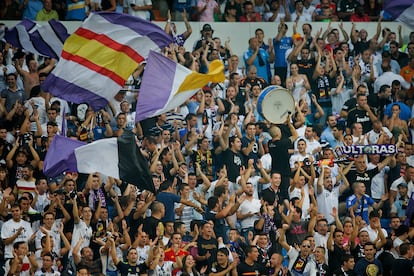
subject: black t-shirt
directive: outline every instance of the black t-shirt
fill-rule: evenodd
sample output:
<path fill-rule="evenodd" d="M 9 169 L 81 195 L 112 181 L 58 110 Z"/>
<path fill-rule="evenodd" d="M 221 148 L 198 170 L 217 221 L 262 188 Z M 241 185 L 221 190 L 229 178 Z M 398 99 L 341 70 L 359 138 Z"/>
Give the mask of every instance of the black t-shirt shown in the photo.
<path fill-rule="evenodd" d="M 173 181 L 175 176 L 170 174 L 170 170 L 175 166 L 171 163 L 170 163 L 165 166 L 163 166 L 163 172 L 166 179 Z"/>
<path fill-rule="evenodd" d="M 208 222 L 209 220 L 213 221 L 214 225 L 214 232 L 217 237 L 222 237 L 226 240 L 224 237 L 226 235 L 225 230 L 225 219 L 223 218 L 217 219 L 216 217 L 217 213 L 211 210 L 208 210 L 205 214 L 205 218 Z"/>
<path fill-rule="evenodd" d="M 394 256 L 388 251 L 384 251 L 378 256 L 378 260 L 380 260 L 382 264 L 383 268 L 383 276 L 388 276 L 392 275 L 391 273 L 393 265 L 393 264 L 395 260 Z"/>
<path fill-rule="evenodd" d="M 261 248 L 258 246 L 256 246 L 258 250 L 259 254 L 257 263 L 261 266 L 265 266 L 269 264 L 270 264 L 270 257 L 272 254 L 272 248 L 266 249 Z"/>
<path fill-rule="evenodd" d="M 330 95 L 331 86 L 330 81 L 329 75 L 325 74 L 326 75 L 316 77 L 316 79 L 312 80 L 310 83 L 312 87 L 312 91 L 313 93 L 316 97 L 321 107 L 332 107 L 332 103 Z"/>
<path fill-rule="evenodd" d="M 342 258 L 346 252 L 345 251 L 343 248 L 341 248 L 335 244 L 334 245 L 334 250 L 332 251 L 329 250 L 329 266 L 332 272 L 340 268 L 342 264 Z"/>
<path fill-rule="evenodd" d="M 351 253 L 354 257 L 355 261 L 356 264 L 361 258 L 362 260 L 365 256 L 363 246 L 359 244 L 358 244 L 354 247 L 356 248 L 351 248 Z"/>
<path fill-rule="evenodd" d="M 291 141 L 288 139 L 280 139 L 282 140 L 273 141 L 269 141 L 268 145 L 270 156 L 271 154 L 272 160 L 272 171 L 280 172 L 282 176 L 290 176 L 291 172 L 290 168 L 289 161 L 290 156 L 288 150 L 291 146 Z"/>
<path fill-rule="evenodd" d="M 358 1 L 346 0 L 342 0 L 338 6 L 337 8 L 337 12 L 352 13 L 354 13 L 356 7 L 362 6 L 361 5 Z M 350 15 L 348 15 L 343 18 L 340 19 L 343 19 L 345 21 L 350 21 Z"/>
<path fill-rule="evenodd" d="M 367 96 L 367 100 L 368 104 L 374 112 L 374 113 L 378 115 L 382 115 L 384 111 L 384 107 L 390 103 L 392 103 L 387 99 L 380 99 L 377 94 L 371 94 Z M 344 104 L 342 108 L 342 110 L 348 112 L 351 110 L 357 105 L 357 101 L 355 97 L 348 99 Z"/>
<path fill-rule="evenodd" d="M 409 59 L 409 58 L 408 54 L 401 52 L 399 52 L 398 58 L 396 58 L 392 56 L 391 55 L 391 59 L 395 60 L 399 63 L 400 67 L 401 68 L 402 68 L 408 65 Z"/>
<path fill-rule="evenodd" d="M 237 267 L 237 271 L 239 276 L 261 275 L 266 275 L 266 271 L 264 266 L 260 266 L 259 264 L 255 263 L 251 266 L 244 262 L 241 262 Z"/>
<path fill-rule="evenodd" d="M 207 272 L 209 272 L 210 267 L 211 269 L 211 264 L 215 262 L 217 253 L 218 245 L 217 241 L 215 238 L 211 238 L 208 240 L 205 239 L 201 236 L 198 237 L 197 243 L 198 255 L 201 256 L 205 256 L 209 251 L 211 255 L 211 257 L 207 260 L 201 261 L 197 261 L 197 269 L 200 270 L 203 266 L 207 265 L 209 267 Z"/>
<path fill-rule="evenodd" d="M 268 203 L 269 205 L 273 205 L 275 201 L 276 200 L 279 204 L 283 204 L 283 199 L 281 196 L 280 189 L 276 191 L 271 187 L 268 188 L 262 191 L 262 199 Z"/>
<path fill-rule="evenodd" d="M 286 233 L 286 239 L 288 244 L 301 244 L 304 239 L 308 236 L 308 231 L 309 221 L 304 221 L 302 220 L 297 223 L 292 221 L 289 229 Z"/>
<path fill-rule="evenodd" d="M 362 173 L 360 173 L 355 170 L 350 170 L 346 176 L 347 179 L 349 183 L 361 182 L 365 184 L 366 190 L 366 194 L 370 196 L 371 196 L 371 184 L 373 177 L 379 173 L 378 167 L 373 168 Z M 352 192 L 350 188 L 349 188 L 343 192 L 340 198 L 351 196 Z"/>
<path fill-rule="evenodd" d="M 348 271 L 344 272 L 345 271 L 341 268 L 337 270 L 332 274 L 335 276 L 354 276 L 356 275 L 353 270 Z"/>
<path fill-rule="evenodd" d="M 133 215 L 135 212 L 135 210 L 133 210 L 127 218 L 128 226 L 129 224 L 130 229 L 129 233 L 131 237 L 135 237 L 138 231 L 138 227 L 144 222 L 144 218 L 142 216 L 140 217 L 136 220 L 133 219 Z"/>
<path fill-rule="evenodd" d="M 355 123 L 361 123 L 363 130 L 363 134 L 365 134 L 372 130 L 372 121 L 367 111 L 365 110 L 360 110 L 357 108 L 350 110 L 347 117 L 347 126 L 348 128 L 352 128 L 352 124 Z"/>
<path fill-rule="evenodd" d="M 304 74 L 307 76 L 308 80 L 311 80 L 315 69 L 315 65 L 316 65 L 315 59 L 303 60 L 303 59 L 297 61 L 297 65 L 299 69 L 299 74 Z"/>
<path fill-rule="evenodd" d="M 236 179 L 240 174 L 240 169 L 243 165 L 244 163 L 244 159 L 242 154 L 240 153 L 235 153 L 230 149 L 226 149 L 222 154 L 223 164 L 227 165 L 226 166 L 228 178 L 230 182 L 236 183 Z"/>
<path fill-rule="evenodd" d="M 360 54 L 362 54 L 363 51 L 369 48 L 370 40 L 369 40 L 365 42 L 359 41 L 354 44 L 355 55 Z"/>
<path fill-rule="evenodd" d="M 412 275 L 413 262 L 407 259 L 403 258 L 399 258 L 395 260 L 392 267 L 392 275 Z"/>
<path fill-rule="evenodd" d="M 255 142 L 249 155 L 244 155 L 243 153 L 245 163 L 244 164 L 247 168 L 248 161 L 249 159 L 253 159 L 254 161 L 253 166 L 254 164 L 255 169 L 257 169 L 257 161 L 259 158 L 259 145 L 255 138 Z M 251 142 L 252 141 L 245 136 L 241 138 L 242 145 L 242 149 L 247 148 Z"/>
<path fill-rule="evenodd" d="M 228 263 L 226 267 L 223 267 L 216 262 L 214 262 L 211 266 L 211 272 L 214 273 L 219 273 L 227 269 L 229 267 Z M 231 275 L 231 271 L 223 275 L 225 276 L 229 276 Z"/>
<path fill-rule="evenodd" d="M 121 275 L 122 276 L 138 276 L 147 273 L 148 267 L 145 263 L 143 263 L 139 265 L 132 266 L 127 263 L 125 263 L 121 261 L 117 265 L 117 267 Z"/>
<path fill-rule="evenodd" d="M 91 276 L 100 275 L 100 274 L 102 271 L 102 263 L 100 259 L 96 259 L 96 260 L 90 262 L 86 261 L 83 259 L 81 259 L 80 264 L 79 262 L 78 266 L 84 266 L 88 267 L 89 271 Z"/>
<path fill-rule="evenodd" d="M 143 227 L 143 232 L 147 233 L 150 239 L 154 240 L 156 237 L 156 229 L 158 225 L 161 220 L 151 216 L 152 217 L 148 217 L 144 220 Z"/>
<path fill-rule="evenodd" d="M 331 271 L 332 271 L 331 267 L 329 266 L 325 263 L 320 264 L 316 263 L 316 276 L 324 276 L 331 275 Z"/>
<path fill-rule="evenodd" d="M 368 102 L 368 104 L 377 116 L 380 120 L 382 120 L 384 115 L 384 111 L 386 106 L 392 102 L 388 99 L 381 98 L 377 95 L 379 94 L 371 94 L 367 96 Z"/>

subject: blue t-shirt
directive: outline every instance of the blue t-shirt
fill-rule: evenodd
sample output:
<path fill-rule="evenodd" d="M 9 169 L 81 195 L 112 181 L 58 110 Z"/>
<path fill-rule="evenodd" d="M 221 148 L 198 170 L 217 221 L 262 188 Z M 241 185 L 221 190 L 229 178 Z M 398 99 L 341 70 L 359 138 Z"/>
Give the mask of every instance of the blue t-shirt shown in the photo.
<path fill-rule="evenodd" d="M 364 275 L 362 276 L 369 275 L 381 275 L 383 274 L 382 263 L 378 259 L 374 259 L 372 263 L 368 261 L 364 258 L 360 259 L 360 261 L 359 259 L 354 268 L 354 271 L 356 275 Z"/>
<path fill-rule="evenodd" d="M 362 199 L 361 199 L 357 208 L 354 212 L 355 216 L 361 216 L 363 220 L 369 223 L 368 212 L 369 206 L 372 206 L 375 202 L 370 196 L 366 195 L 364 195 Z M 354 195 L 352 195 L 347 198 L 346 203 L 346 208 L 348 209 L 353 206 L 354 206 L 358 198 Z"/>
<path fill-rule="evenodd" d="M 259 51 L 253 63 L 253 64 L 257 69 L 257 76 L 267 80 L 269 79 L 267 67 L 269 57 L 269 53 L 263 49 L 259 47 Z M 248 68 L 247 61 L 253 54 L 255 52 L 250 48 L 244 53 L 243 57 L 245 62 L 246 68 Z M 264 63 L 259 62 L 259 54 L 261 58 L 263 62 Z"/>
<path fill-rule="evenodd" d="M 275 56 L 274 68 L 275 67 L 286 67 L 288 66 L 287 61 L 285 55 L 287 50 L 291 48 L 293 43 L 293 41 L 291 37 L 282 37 L 280 41 L 278 43 L 274 38 L 273 41 Z"/>
<path fill-rule="evenodd" d="M 23 18 L 26 19 L 35 20 L 38 12 L 43 9 L 43 1 L 39 0 L 29 0 L 23 12 Z M 23 3 L 24 1 L 25 0 L 21 0 L 20 3 Z"/>
<path fill-rule="evenodd" d="M 80 21 L 85 19 L 86 17 L 85 1 L 79 1 L 75 3 L 70 0 L 68 0 L 66 1 L 67 7 L 66 20 L 78 20 Z"/>
<path fill-rule="evenodd" d="M 388 116 L 389 119 L 392 115 L 392 106 L 396 104 L 400 107 L 400 112 L 399 117 L 401 120 L 405 120 L 408 121 L 411 117 L 411 111 L 409 107 L 406 104 L 402 102 L 393 102 L 395 103 L 388 104 L 385 111 L 384 110 L 384 114 Z"/>
<path fill-rule="evenodd" d="M 163 218 L 162 217 L 162 222 L 175 221 L 174 204 L 175 203 L 179 203 L 181 202 L 181 198 L 179 196 L 172 193 L 166 192 L 160 192 L 157 196 L 157 201 L 161 202 L 164 204 L 165 210 L 165 214 Z"/>

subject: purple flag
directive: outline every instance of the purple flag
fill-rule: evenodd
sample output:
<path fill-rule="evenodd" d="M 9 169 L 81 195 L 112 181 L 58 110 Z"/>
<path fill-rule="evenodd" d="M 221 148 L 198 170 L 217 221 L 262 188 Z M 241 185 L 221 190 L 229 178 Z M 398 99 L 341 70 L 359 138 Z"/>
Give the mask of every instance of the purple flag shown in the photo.
<path fill-rule="evenodd" d="M 384 3 L 384 12 L 390 14 L 393 20 L 394 19 L 395 20 L 403 23 L 414 29 L 414 0 L 386 0 Z"/>
<path fill-rule="evenodd" d="M 44 25 L 41 26 L 30 20 L 24 18 L 24 20 L 6 32 L 5 37 L 6 41 L 16 47 L 39 55 L 59 59 L 61 54 L 64 42 L 69 36 L 66 27 L 61 23 L 53 19 L 49 21 Z"/>
<path fill-rule="evenodd" d="M 86 145 L 86 143 L 81 141 L 75 140 L 59 135 L 55 135 L 53 140 L 49 148 L 44 161 L 44 174 L 50 177 L 55 177 L 64 172 L 68 171 L 73 172 L 77 172 L 77 163 L 74 152 L 75 149 L 81 146 Z"/>

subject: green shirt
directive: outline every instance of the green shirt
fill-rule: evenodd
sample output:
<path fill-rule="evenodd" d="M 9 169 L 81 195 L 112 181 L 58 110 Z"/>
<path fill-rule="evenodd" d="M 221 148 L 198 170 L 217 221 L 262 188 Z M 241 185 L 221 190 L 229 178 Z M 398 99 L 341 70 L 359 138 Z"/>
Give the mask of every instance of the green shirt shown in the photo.
<path fill-rule="evenodd" d="M 52 11 L 48 12 L 44 9 L 41 9 L 36 16 L 36 21 L 48 21 L 52 19 L 54 19 L 58 20 L 59 18 L 58 13 L 54 10 L 50 10 Z"/>

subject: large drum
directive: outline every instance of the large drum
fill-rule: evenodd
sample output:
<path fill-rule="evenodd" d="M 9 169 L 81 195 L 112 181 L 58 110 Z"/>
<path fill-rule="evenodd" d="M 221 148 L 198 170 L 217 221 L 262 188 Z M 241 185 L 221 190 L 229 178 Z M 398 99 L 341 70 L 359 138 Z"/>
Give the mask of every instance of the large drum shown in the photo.
<path fill-rule="evenodd" d="M 294 114 L 295 108 L 295 102 L 293 97 L 290 92 L 286 89 L 280 86 L 274 85 L 266 87 L 259 96 L 257 105 L 258 111 L 265 119 L 272 123 L 277 124 L 281 124 L 285 122 L 289 114 Z"/>

